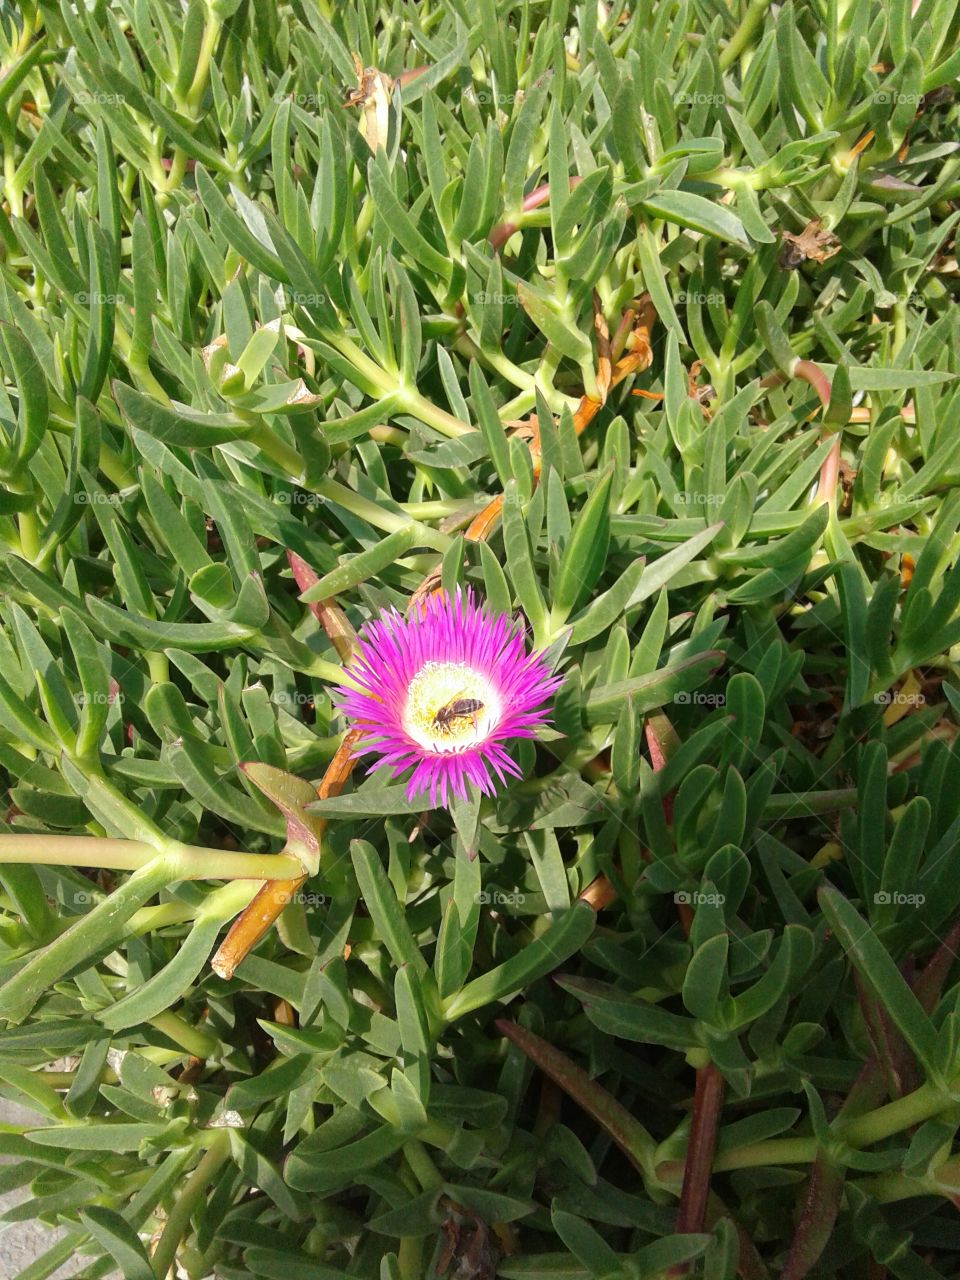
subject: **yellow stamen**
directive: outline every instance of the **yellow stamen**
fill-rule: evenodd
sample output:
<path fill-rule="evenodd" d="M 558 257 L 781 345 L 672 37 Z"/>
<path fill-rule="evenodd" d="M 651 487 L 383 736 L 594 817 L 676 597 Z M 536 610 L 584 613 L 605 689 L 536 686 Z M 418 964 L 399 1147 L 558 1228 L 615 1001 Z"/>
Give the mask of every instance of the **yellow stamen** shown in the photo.
<path fill-rule="evenodd" d="M 501 713 L 500 700 L 488 677 L 464 663 L 442 662 L 428 662 L 416 674 L 410 684 L 403 716 L 404 729 L 422 747 L 439 752 L 457 752 L 473 746 L 484 739 L 499 720 Z M 480 707 L 465 714 L 449 714 L 450 705 L 463 700 L 481 703 Z"/>

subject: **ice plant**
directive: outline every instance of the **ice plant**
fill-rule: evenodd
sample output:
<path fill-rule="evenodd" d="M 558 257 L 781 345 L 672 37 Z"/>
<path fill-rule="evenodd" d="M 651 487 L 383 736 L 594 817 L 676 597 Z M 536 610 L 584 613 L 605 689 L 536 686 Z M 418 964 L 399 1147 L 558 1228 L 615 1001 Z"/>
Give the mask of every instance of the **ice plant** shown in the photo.
<path fill-rule="evenodd" d="M 954 799 L 960 774 L 960 273 L 956 271 L 960 186 L 960 7 L 945 2 L 733 0 L 719 5 L 387 2 L 259 5 L 232 0 L 0 1 L 0 1102 L 30 1103 L 20 1122 L 0 1126 L 1 1183 L 58 1236 L 19 1279 L 71 1270 L 138 1280 L 217 1277 L 665 1276 L 730 1280 L 960 1276 L 960 1035 L 960 819 Z M 565 734 L 559 751 L 533 750 L 547 717 Z"/>
<path fill-rule="evenodd" d="M 466 799 L 468 781 L 487 795 L 521 770 L 505 749 L 508 740 L 532 737 L 546 722 L 546 704 L 563 679 L 552 675 L 542 653 L 527 654 L 522 627 L 507 615 L 492 615 L 477 601 L 471 589 L 451 596 L 436 592 L 406 617 L 393 609 L 365 625 L 338 699 L 341 710 L 364 735 L 356 754 L 377 753 L 369 771 L 387 766 L 395 777 L 412 768 L 407 785 L 408 799 L 428 792 L 431 805 L 447 804 L 451 795 Z"/>

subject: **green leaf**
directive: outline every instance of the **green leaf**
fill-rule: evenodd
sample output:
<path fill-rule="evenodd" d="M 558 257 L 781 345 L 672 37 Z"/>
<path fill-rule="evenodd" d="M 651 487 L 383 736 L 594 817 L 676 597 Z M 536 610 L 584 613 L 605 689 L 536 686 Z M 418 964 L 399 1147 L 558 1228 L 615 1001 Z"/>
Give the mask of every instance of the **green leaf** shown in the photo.
<path fill-rule="evenodd" d="M 369 161 L 367 175 L 370 191 L 377 208 L 393 236 L 415 261 L 441 280 L 448 281 L 451 276 L 451 264 L 448 258 L 430 245 L 417 229 L 413 221 L 401 204 L 395 192 L 392 176 L 381 153 Z"/>
<path fill-rule="evenodd" d="M 709 1023 L 716 1022 L 719 1005 L 727 983 L 727 954 L 729 941 L 726 934 L 718 934 L 704 942 L 693 954 L 685 976 L 682 993 L 684 1005 L 694 1017 Z"/>
<path fill-rule="evenodd" d="M 303 593 L 301 599 L 306 603 L 323 600 L 343 593 L 360 583 L 375 577 L 419 542 L 419 530 L 415 524 L 397 530 L 383 538 L 368 550 L 350 558 L 348 562 L 327 574 Z"/>
<path fill-rule="evenodd" d="M 143 1245 L 135 1230 L 116 1211 L 105 1206 L 92 1206 L 80 1214 L 80 1219 L 90 1232 L 117 1264 L 126 1280 L 155 1280 L 153 1271 Z"/>
<path fill-rule="evenodd" d="M 379 856 L 373 846 L 364 841 L 356 840 L 351 843 L 351 855 L 363 899 L 374 921 L 379 936 L 397 965 L 408 965 L 421 980 L 427 972 L 426 963 L 411 934 L 395 892 L 386 875 Z"/>
<path fill-rule="evenodd" d="M 834 932 L 863 981 L 890 1016 L 892 1021 L 928 1072 L 933 1072 L 936 1052 L 936 1035 L 933 1027 L 891 956 L 866 922 L 840 892 L 831 886 L 823 886 L 817 896 Z"/>
<path fill-rule="evenodd" d="M 44 1146 L 61 1147 L 73 1151 L 126 1152 L 137 1151 L 143 1142 L 162 1136 L 165 1126 L 158 1124 L 131 1124 L 121 1123 L 92 1123 L 81 1126 L 38 1129 L 28 1130 L 25 1135 L 29 1142 Z"/>
<path fill-rule="evenodd" d="M 641 714 L 675 700 L 677 694 L 694 689 L 704 682 L 723 660 L 721 651 L 708 651 L 690 657 L 676 660 L 666 667 L 646 674 L 594 689 L 587 696 L 584 703 L 584 714 L 588 724 L 613 724 L 619 715 L 624 699 L 631 698 L 637 713 Z"/>
<path fill-rule="evenodd" d="M 517 284 L 518 302 L 549 343 L 562 355 L 582 365 L 593 363 L 592 347 L 573 317 L 567 317 L 560 314 L 549 299 L 529 285 Z"/>
<path fill-rule="evenodd" d="M 660 218 L 678 225 L 749 248 L 750 243 L 741 220 L 726 208 L 691 192 L 676 190 L 663 190 L 642 201 L 645 212 L 652 218 Z"/>
<path fill-rule="evenodd" d="M 576 520 L 562 556 L 556 584 L 553 594 L 552 624 L 555 629 L 565 621 L 569 614 L 584 602 L 602 571 L 606 560 L 610 538 L 609 508 L 613 471 L 609 468 L 600 479 Z"/>
<path fill-rule="evenodd" d="M 16 383 L 19 402 L 15 446 L 3 463 L 3 473 L 9 476 L 19 472 L 39 448 L 47 427 L 48 411 L 47 385 L 43 370 L 30 345 L 21 333 L 9 323 L 0 323 L 0 367 Z"/>
<path fill-rule="evenodd" d="M 695 1021 L 658 1008 L 606 984 L 589 979 L 564 977 L 557 980 L 559 984 L 582 1002 L 587 1016 L 600 1030 L 630 1041 L 655 1043 L 684 1051 L 699 1044 Z"/>
<path fill-rule="evenodd" d="M 119 1030 L 146 1022 L 177 1003 L 205 966 L 222 923 L 218 918 L 200 919 L 178 950 L 173 960 L 139 988 L 97 1015 L 99 1021 L 110 1030 Z"/>
<path fill-rule="evenodd" d="M 534 566 L 528 527 L 521 512 L 516 481 L 512 479 L 505 488 L 503 508 L 503 533 L 509 576 L 521 607 L 533 627 L 535 638 L 543 635 L 546 622 L 546 610 Z"/>
<path fill-rule="evenodd" d="M 646 566 L 638 586 L 629 598 L 627 609 L 657 593 L 663 586 L 669 586 L 673 578 L 684 566 L 693 562 L 701 552 L 716 538 L 723 526 L 718 523 L 696 533 L 682 544 Z"/>
<path fill-rule="evenodd" d="M 543 934 L 530 940 L 521 952 L 465 986 L 456 994 L 443 1002 L 443 1015 L 450 1023 L 478 1008 L 513 995 L 549 972 L 580 949 L 595 928 L 596 918 L 593 908 L 579 900 L 572 908 L 555 918 Z"/>
<path fill-rule="evenodd" d="M 114 384 L 114 396 L 128 423 L 169 444 L 194 448 L 214 445 L 245 438 L 254 432 L 255 427 L 228 414 L 211 414 L 195 411 L 187 406 L 174 403 L 171 409 L 128 386 L 118 382 Z"/>

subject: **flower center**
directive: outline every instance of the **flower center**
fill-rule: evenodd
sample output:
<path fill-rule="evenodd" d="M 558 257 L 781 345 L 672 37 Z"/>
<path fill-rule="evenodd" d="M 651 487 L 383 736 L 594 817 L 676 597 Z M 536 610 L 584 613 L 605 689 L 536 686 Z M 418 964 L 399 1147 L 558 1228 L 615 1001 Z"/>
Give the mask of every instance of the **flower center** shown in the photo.
<path fill-rule="evenodd" d="M 462 751 L 484 740 L 499 721 L 501 714 L 501 703 L 497 692 L 486 675 L 465 664 L 449 662 L 427 662 L 415 675 L 409 685 L 403 713 L 403 728 L 417 744 L 431 751 L 447 753 Z"/>

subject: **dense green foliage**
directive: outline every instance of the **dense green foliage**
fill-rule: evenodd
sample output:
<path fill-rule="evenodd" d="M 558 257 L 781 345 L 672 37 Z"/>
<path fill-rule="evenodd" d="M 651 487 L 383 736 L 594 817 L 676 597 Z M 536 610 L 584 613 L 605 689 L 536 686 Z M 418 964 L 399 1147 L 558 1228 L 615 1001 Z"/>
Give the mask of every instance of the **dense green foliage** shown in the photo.
<path fill-rule="evenodd" d="M 69 1232 L 22 1280 L 39 1280 L 79 1252 L 85 1277 L 421 1280 L 444 1269 L 461 1280 L 841 1275 L 916 1280 L 960 1273 L 959 762 L 955 655 L 960 642 L 960 328 L 955 230 L 960 214 L 960 19 L 954 0 L 643 1 L 431 0 L 23 0 L 0 4 L 0 767 L 9 790 L 0 846 L 0 1091 L 43 1114 L 35 1129 L 0 1131 L 0 1186 L 30 1185 L 30 1213 Z M 496 797 L 423 813 L 387 775 L 357 772 L 341 795 L 312 802 L 346 728 L 329 700 L 344 655 L 328 635 L 334 599 L 354 629 L 389 603 L 403 609 L 430 573 L 447 589 L 470 583 L 496 611 L 519 612 L 566 678 L 548 731 L 515 749 L 526 776 Z M 210 959 L 263 878 L 295 878 L 312 873 L 230 979 Z M 482 538 L 470 523 L 500 493 Z"/>

